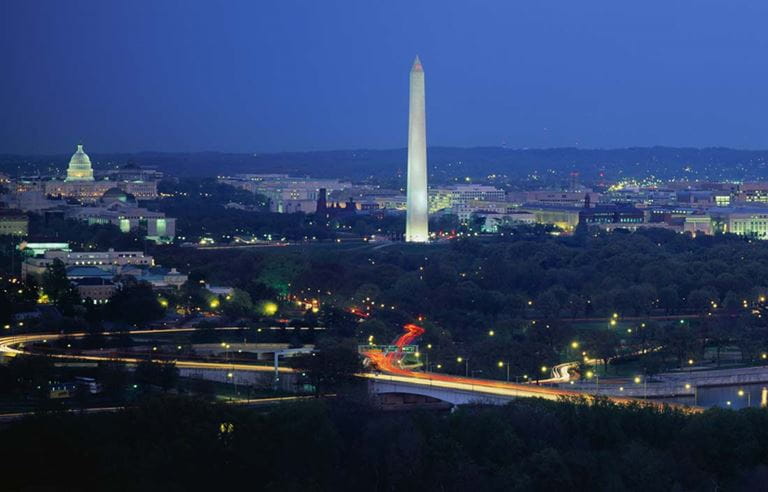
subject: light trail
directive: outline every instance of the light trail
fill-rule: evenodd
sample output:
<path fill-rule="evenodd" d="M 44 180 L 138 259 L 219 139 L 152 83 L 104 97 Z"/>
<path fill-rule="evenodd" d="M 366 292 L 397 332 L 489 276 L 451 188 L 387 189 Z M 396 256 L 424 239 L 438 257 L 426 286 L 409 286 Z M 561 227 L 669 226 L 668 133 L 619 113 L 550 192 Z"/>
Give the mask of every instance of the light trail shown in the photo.
<path fill-rule="evenodd" d="M 424 333 L 424 329 L 414 324 L 409 324 L 404 326 L 406 332 L 397 339 L 395 343 L 399 351 L 386 353 L 371 351 L 362 353 L 380 370 L 387 375 L 368 373 L 357 374 L 362 378 L 465 391 L 476 393 L 514 397 L 537 397 L 553 400 L 568 398 L 595 398 L 591 394 L 577 391 L 529 384 L 522 384 L 414 371 L 401 366 L 403 355 L 402 348 L 410 344 Z M 180 368 L 261 372 L 274 372 L 275 367 L 236 363 L 191 361 L 187 360 L 132 357 L 117 357 L 71 354 L 45 354 L 50 357 L 68 360 L 109 361 L 136 364 L 148 360 L 160 362 L 173 362 Z M 18 335 L 0 338 L 0 353 L 10 356 L 35 353 L 17 347 L 32 343 L 69 337 L 78 338 L 86 336 L 85 332 L 61 334 L 32 334 Z M 689 412 L 700 412 L 702 408 L 669 403 L 651 402 L 629 397 L 601 396 L 615 403 L 623 404 L 642 403 L 660 408 L 666 406 L 682 409 Z M 154 330 L 133 330 L 124 333 L 132 335 L 192 332 L 196 328 L 169 328 Z M 297 372 L 290 368 L 278 367 L 281 373 Z M 219 330 L 240 330 L 236 326 Z M 104 336 L 113 336 L 117 333 L 104 332 Z"/>
<path fill-rule="evenodd" d="M 233 400 L 225 400 L 218 402 L 229 405 L 252 406 L 268 405 L 278 403 L 316 399 L 316 396 L 309 396 L 302 395 L 298 396 L 293 396 L 271 397 Z M 108 406 L 106 407 L 94 407 L 79 409 L 67 409 L 61 410 L 67 414 L 83 414 L 112 413 L 124 410 L 132 407 L 124 406 Z M 18 412 L 4 413 L 0 414 L 0 423 L 9 422 L 38 414 L 40 412 L 32 411 Z M 323 398 L 331 398 L 336 395 L 330 394 L 328 395 L 323 395 Z"/>
<path fill-rule="evenodd" d="M 426 373 L 412 370 L 402 367 L 402 359 L 405 354 L 400 350 L 394 352 L 384 353 L 377 351 L 363 352 L 377 368 L 383 372 L 388 373 L 383 375 L 368 373 L 360 375 L 370 379 L 473 392 L 481 394 L 496 395 L 514 397 L 537 397 L 552 400 L 559 400 L 565 398 L 595 398 L 590 394 L 577 391 L 543 386 L 479 379 L 435 373 Z M 692 407 L 676 404 L 653 402 L 627 397 L 606 396 L 605 398 L 615 403 L 622 404 L 640 403 L 660 408 L 667 406 L 690 412 L 698 412 L 704 410 L 698 407 Z M 397 339 L 395 344 L 400 349 L 414 341 L 419 336 L 424 333 L 424 329 L 409 323 L 405 328 L 406 332 Z M 568 370 L 563 366 L 560 372 Z"/>
<path fill-rule="evenodd" d="M 227 370 L 274 373 L 274 366 L 261 366 L 249 364 L 226 362 L 208 362 L 174 359 L 166 359 L 154 357 L 143 357 L 107 356 L 72 354 L 51 353 L 45 355 L 56 359 L 96 361 L 108 361 L 121 362 L 129 364 L 136 364 L 149 360 L 160 362 L 174 362 L 177 368 L 194 369 Z M 0 353 L 10 356 L 34 353 L 16 347 L 28 344 L 64 338 L 81 338 L 89 335 L 83 331 L 77 333 L 55 334 L 26 334 L 0 338 Z M 197 331 L 195 328 L 168 328 L 155 330 L 133 330 L 124 333 L 131 335 L 168 334 Z M 292 368 L 280 367 L 276 370 L 282 373 L 294 372 Z M 227 327 L 216 329 L 224 331 L 241 329 L 237 327 Z M 114 336 L 118 333 L 105 332 L 100 335 L 109 336 Z"/>

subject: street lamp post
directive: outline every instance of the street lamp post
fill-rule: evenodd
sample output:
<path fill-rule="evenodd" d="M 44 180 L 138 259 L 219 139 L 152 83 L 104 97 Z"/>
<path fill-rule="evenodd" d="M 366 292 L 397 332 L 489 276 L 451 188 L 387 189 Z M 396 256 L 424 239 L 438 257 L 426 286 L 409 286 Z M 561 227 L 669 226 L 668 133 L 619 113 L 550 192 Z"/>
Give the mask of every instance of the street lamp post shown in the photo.
<path fill-rule="evenodd" d="M 503 361 L 499 361 L 498 364 L 498 368 L 503 368 L 506 364 L 506 381 L 509 382 L 510 380 L 510 365 L 508 361 L 506 363 Z"/>
<path fill-rule="evenodd" d="M 689 383 L 686 383 L 685 388 L 687 389 L 691 389 L 693 390 L 694 402 L 694 406 L 697 406 L 697 386 Z"/>
<path fill-rule="evenodd" d="M 643 379 L 643 401 L 648 400 L 648 376 L 644 376 Z"/>
<path fill-rule="evenodd" d="M 465 363 L 465 377 L 469 377 L 469 358 L 464 359 L 464 358 L 460 356 L 456 359 L 458 363 L 466 362 Z"/>
<path fill-rule="evenodd" d="M 599 396 L 599 374 L 595 374 L 595 392 L 596 396 Z"/>
<path fill-rule="evenodd" d="M 647 376 L 642 377 L 642 381 L 644 389 L 644 400 L 647 400 Z M 640 384 L 641 380 L 640 376 L 635 376 L 633 380 L 635 384 Z"/>
<path fill-rule="evenodd" d="M 599 396 L 599 375 L 595 373 L 592 371 L 587 371 L 586 375 L 588 379 L 592 379 L 593 376 L 595 379 L 595 396 Z"/>
<path fill-rule="evenodd" d="M 738 392 L 738 396 L 741 397 L 747 396 L 747 408 L 751 407 L 751 393 L 748 391 L 745 392 L 743 389 L 739 389 Z"/>

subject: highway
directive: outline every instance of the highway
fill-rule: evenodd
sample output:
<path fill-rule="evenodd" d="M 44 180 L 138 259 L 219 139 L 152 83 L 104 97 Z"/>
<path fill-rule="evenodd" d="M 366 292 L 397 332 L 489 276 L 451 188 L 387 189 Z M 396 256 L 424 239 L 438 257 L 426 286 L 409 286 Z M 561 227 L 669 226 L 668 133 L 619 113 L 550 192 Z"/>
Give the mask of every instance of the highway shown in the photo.
<path fill-rule="evenodd" d="M 514 383 L 416 371 L 403 367 L 402 363 L 403 351 L 385 353 L 372 351 L 364 354 L 378 370 L 385 374 L 372 372 L 362 373 L 357 376 L 368 379 L 473 392 L 479 395 L 496 395 L 514 397 L 536 397 L 553 400 L 578 397 L 592 397 L 587 393 L 542 385 Z M 30 352 L 24 351 L 24 345 L 66 337 L 85 337 L 85 332 L 62 334 L 24 334 L 0 338 L 0 354 L 13 356 Z M 275 367 L 227 362 L 208 362 L 174 359 L 176 366 L 182 368 L 268 372 L 274 372 Z M 147 359 L 136 357 L 119 357 L 60 353 L 46 355 L 60 359 L 99 361 L 117 361 L 131 364 L 135 364 Z M 395 343 L 400 349 L 412 343 L 425 332 L 415 324 L 407 324 L 403 335 L 399 337 Z M 700 408 L 646 401 L 628 397 L 611 396 L 607 398 L 616 403 L 626 404 L 639 402 L 659 407 L 666 405 L 683 408 L 689 411 L 702 411 Z M 135 330 L 126 332 L 131 335 L 169 334 L 195 331 L 195 328 L 170 328 L 154 330 Z M 555 382 L 561 382 L 568 377 L 567 364 L 561 364 L 551 380 Z M 291 368 L 281 367 L 277 370 L 283 373 L 294 372 Z M 221 330 L 237 330 L 240 328 L 221 328 Z M 114 333 L 104 333 L 104 335 L 114 335 Z"/>
<path fill-rule="evenodd" d="M 24 345 L 68 337 L 73 338 L 85 337 L 88 333 L 80 332 L 78 333 L 56 334 L 24 334 L 0 338 L 0 354 L 11 356 L 27 353 L 24 349 Z M 228 362 L 207 362 L 187 360 L 173 359 L 178 368 L 195 369 L 203 369 L 266 372 L 274 372 L 275 368 L 271 366 L 265 366 Z M 59 359 L 95 361 L 117 361 L 132 364 L 136 364 L 147 359 L 139 357 L 85 355 L 81 354 L 58 354 L 54 353 L 45 355 Z M 146 330 L 135 330 L 126 332 L 130 335 L 148 335 L 193 332 L 196 328 L 167 328 L 169 329 Z M 280 367 L 276 370 L 282 373 L 293 372 L 290 368 Z M 232 328 L 219 328 L 219 330 L 241 330 L 233 326 Z M 102 333 L 106 336 L 114 336 L 116 333 Z M 158 361 L 167 361 L 163 358 L 157 358 Z"/>
<path fill-rule="evenodd" d="M 298 401 L 316 398 L 313 396 L 302 396 L 293 396 L 271 397 L 248 399 L 224 400 L 223 402 L 229 405 L 250 406 L 257 406 L 268 405 L 293 401 Z M 79 409 L 69 409 L 63 410 L 64 413 L 71 414 L 92 414 L 117 412 L 128 408 L 124 406 L 107 406 L 105 407 L 94 407 Z M 35 415 L 36 411 L 26 411 L 22 412 L 16 412 L 0 414 L 0 424 L 6 423 L 30 416 Z M 336 395 L 325 395 L 325 397 L 332 397 Z"/>
<path fill-rule="evenodd" d="M 516 397 L 537 397 L 552 400 L 567 398 L 590 397 L 589 393 L 531 384 L 522 384 L 449 375 L 438 373 L 427 373 L 403 368 L 401 351 L 385 353 L 372 351 L 364 354 L 379 370 L 386 374 L 367 373 L 360 375 L 370 379 L 466 391 L 482 394 Z M 682 405 L 653 402 L 628 397 L 610 396 L 608 400 L 620 404 L 641 403 L 657 407 L 669 406 L 693 412 L 703 411 L 698 407 L 690 407 Z M 422 328 L 413 324 L 409 324 L 404 327 L 406 332 L 393 344 L 401 349 L 411 343 L 425 332 Z M 567 373 L 567 366 L 571 363 L 561 364 L 552 380 L 562 382 L 563 373 Z"/>

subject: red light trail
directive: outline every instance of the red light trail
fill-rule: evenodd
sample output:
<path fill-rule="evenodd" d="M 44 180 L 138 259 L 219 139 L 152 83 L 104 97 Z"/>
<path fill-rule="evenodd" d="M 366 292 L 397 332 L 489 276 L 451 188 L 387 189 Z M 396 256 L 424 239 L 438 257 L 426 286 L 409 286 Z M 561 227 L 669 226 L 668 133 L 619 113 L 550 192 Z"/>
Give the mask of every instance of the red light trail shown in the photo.
<path fill-rule="evenodd" d="M 450 384 L 457 385 L 456 389 L 467 391 L 467 385 L 471 388 L 490 388 L 508 391 L 510 396 L 524 396 L 533 397 L 538 396 L 550 399 L 554 397 L 572 398 L 577 397 L 592 397 L 586 393 L 552 387 L 469 378 L 438 373 L 428 373 L 402 368 L 402 360 L 405 354 L 402 349 L 413 342 L 425 332 L 423 328 L 414 324 L 408 324 L 404 326 L 405 332 L 393 344 L 399 348 L 395 352 L 367 351 L 362 353 L 371 361 L 371 363 L 382 372 L 419 380 L 449 383 L 441 386 L 451 388 Z M 612 402 L 622 404 L 641 403 L 659 408 L 670 407 L 678 408 L 688 412 L 699 412 L 702 408 L 659 402 L 649 402 L 633 398 L 611 396 L 606 398 Z"/>

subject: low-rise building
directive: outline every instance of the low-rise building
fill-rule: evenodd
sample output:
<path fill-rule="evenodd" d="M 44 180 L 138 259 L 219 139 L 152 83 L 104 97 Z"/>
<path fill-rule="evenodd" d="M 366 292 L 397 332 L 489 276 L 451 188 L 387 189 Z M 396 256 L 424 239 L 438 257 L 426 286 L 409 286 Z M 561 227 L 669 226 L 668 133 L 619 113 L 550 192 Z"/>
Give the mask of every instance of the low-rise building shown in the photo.
<path fill-rule="evenodd" d="M 132 276 L 138 281 L 144 281 L 149 283 L 155 288 L 161 289 L 168 288 L 180 288 L 188 279 L 187 275 L 177 271 L 175 268 L 151 267 L 137 267 L 132 266 L 121 269 L 120 274 Z"/>
<path fill-rule="evenodd" d="M 592 192 L 591 190 L 581 191 L 560 191 L 543 190 L 539 191 L 529 191 L 510 193 L 509 198 L 510 202 L 534 206 L 543 205 L 554 207 L 581 207 L 584 205 L 585 197 L 589 195 L 593 204 L 597 203 L 603 198 L 601 194 Z"/>
<path fill-rule="evenodd" d="M 579 211 L 579 223 L 587 225 L 608 224 L 640 224 L 644 222 L 645 215 L 643 210 L 637 208 L 633 205 L 629 204 L 617 204 L 615 205 L 599 205 L 595 207 L 585 208 Z"/>
<path fill-rule="evenodd" d="M 218 182 L 265 196 L 269 199 L 271 211 L 279 213 L 293 213 L 297 212 L 314 213 L 320 190 L 324 188 L 329 196 L 332 192 L 342 191 L 352 187 L 352 183 L 333 179 L 325 179 L 306 177 L 293 177 L 283 174 L 238 174 L 234 176 L 218 176 Z"/>
<path fill-rule="evenodd" d="M 20 210 L 8 209 L 0 209 L 0 236 L 28 236 L 28 231 L 29 219 L 27 215 Z"/>
<path fill-rule="evenodd" d="M 118 273 L 124 267 L 128 265 L 149 267 L 154 266 L 154 258 L 139 251 L 115 251 L 111 249 L 105 252 L 76 252 L 61 250 L 48 249 L 43 254 L 26 258 L 22 264 L 21 273 L 23 278 L 42 275 L 51 264 L 57 259 L 63 262 L 66 267 L 95 267 L 101 270 L 108 272 L 113 276 Z M 84 278 L 87 275 L 79 275 Z"/>
<path fill-rule="evenodd" d="M 580 210 L 574 207 L 562 207 L 532 206 L 526 205 L 520 208 L 520 211 L 527 212 L 533 215 L 536 224 L 553 225 L 567 233 L 571 232 L 578 226 Z"/>
<path fill-rule="evenodd" d="M 685 217 L 683 225 L 683 232 L 687 232 L 695 236 L 698 234 L 711 235 L 715 233 L 712 220 L 710 214 L 692 214 Z"/>
<path fill-rule="evenodd" d="M 102 304 L 107 303 L 117 289 L 115 283 L 111 280 L 98 277 L 86 277 L 77 279 L 72 282 L 77 289 L 81 299 L 86 302 L 90 302 L 94 304 Z"/>
<path fill-rule="evenodd" d="M 117 188 L 111 188 L 105 192 L 101 199 L 96 204 L 85 206 L 71 207 L 66 210 L 65 217 L 85 221 L 91 224 L 112 224 L 119 227 L 122 232 L 140 231 L 146 231 L 146 238 L 159 243 L 165 243 L 172 242 L 175 236 L 175 218 L 166 217 L 165 213 L 152 211 L 138 206 L 133 196 Z"/>
<path fill-rule="evenodd" d="M 490 202 L 506 202 L 506 192 L 502 189 L 487 185 L 471 184 L 461 184 L 459 185 L 443 186 L 430 188 L 429 193 L 429 212 L 435 212 L 441 210 L 449 209 L 475 201 Z"/>
<path fill-rule="evenodd" d="M 479 213 L 478 216 L 483 218 L 482 232 L 489 233 L 495 233 L 499 231 L 499 228 L 506 226 L 512 226 L 524 224 L 536 224 L 536 215 L 530 212 L 518 211 L 507 213 Z"/>

